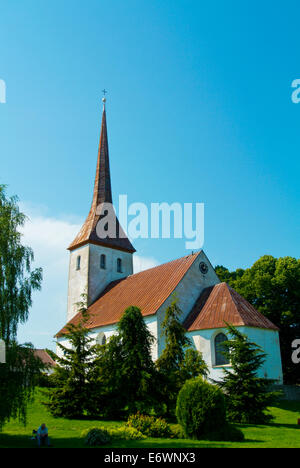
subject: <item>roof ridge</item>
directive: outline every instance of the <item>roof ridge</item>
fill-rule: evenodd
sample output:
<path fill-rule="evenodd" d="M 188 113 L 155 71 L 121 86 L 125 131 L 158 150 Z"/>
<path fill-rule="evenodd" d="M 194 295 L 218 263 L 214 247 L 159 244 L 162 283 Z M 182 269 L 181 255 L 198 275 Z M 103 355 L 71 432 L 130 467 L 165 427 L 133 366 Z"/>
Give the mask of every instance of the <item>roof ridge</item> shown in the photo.
<path fill-rule="evenodd" d="M 165 265 L 173 263 L 188 257 L 195 256 L 195 260 L 197 258 L 200 253 L 201 253 L 202 249 L 197 252 L 192 254 L 189 254 L 169 261 L 163 263 L 146 269 L 138 272 L 128 276 L 125 278 L 124 279 L 130 278 L 132 277 L 149 271 L 152 270 L 165 266 Z"/>
<path fill-rule="evenodd" d="M 233 293 L 237 293 L 236 292 L 227 282 L 223 282 L 225 287 L 223 287 L 223 292 L 224 290 L 225 294 L 233 304 L 236 313 L 241 319 L 241 325 L 245 325 L 246 323 L 244 318 L 241 314 L 238 307 L 238 304 L 235 298 Z"/>

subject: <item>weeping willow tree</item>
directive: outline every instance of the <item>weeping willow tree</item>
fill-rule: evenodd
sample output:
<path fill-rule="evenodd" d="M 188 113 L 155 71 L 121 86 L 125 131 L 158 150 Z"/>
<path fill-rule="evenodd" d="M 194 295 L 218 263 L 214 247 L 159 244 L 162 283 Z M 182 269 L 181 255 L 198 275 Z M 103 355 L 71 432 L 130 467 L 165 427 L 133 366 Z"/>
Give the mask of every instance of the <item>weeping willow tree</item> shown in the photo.
<path fill-rule="evenodd" d="M 0 338 L 4 340 L 6 345 L 6 363 L 0 364 L 0 428 L 12 417 L 19 417 L 25 424 L 26 418 L 26 408 L 33 392 L 36 374 L 41 365 L 40 361 L 34 357 L 33 348 L 30 344 L 21 345 L 17 344 L 16 340 L 18 325 L 27 321 L 32 301 L 32 291 L 41 289 L 42 275 L 42 268 L 33 269 L 32 264 L 34 260 L 34 255 L 32 249 L 22 244 L 22 235 L 20 231 L 26 220 L 26 216 L 19 210 L 17 197 L 7 198 L 4 185 L 0 185 Z"/>

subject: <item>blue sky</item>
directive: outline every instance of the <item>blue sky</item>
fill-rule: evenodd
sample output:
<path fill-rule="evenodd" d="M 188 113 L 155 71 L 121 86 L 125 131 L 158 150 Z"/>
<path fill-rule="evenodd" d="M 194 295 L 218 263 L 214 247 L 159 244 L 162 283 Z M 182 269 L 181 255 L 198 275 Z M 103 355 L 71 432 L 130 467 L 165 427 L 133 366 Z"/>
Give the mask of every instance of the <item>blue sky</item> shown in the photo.
<path fill-rule="evenodd" d="M 222 264 L 230 268 L 248 267 L 263 254 L 299 256 L 299 138 L 300 106 L 291 101 L 291 82 L 300 77 L 299 20 L 300 7 L 298 2 L 240 1 L 116 0 L 80 1 L 3 0 L 1 4 L 0 29 L 0 79 L 6 80 L 7 102 L 0 105 L 0 183 L 7 183 L 9 194 L 18 194 L 33 223 L 24 236 L 36 250 L 36 261 L 46 268 L 43 291 L 36 296 L 29 322 L 20 329 L 20 341 L 30 340 L 38 347 L 50 346 L 53 334 L 64 323 L 68 255 L 65 248 L 89 210 L 97 153 L 101 114 L 101 89 L 108 89 L 107 114 L 113 194 L 116 201 L 119 194 L 128 194 L 128 202 L 205 202 L 205 251 L 213 264 Z M 154 263 L 160 263 L 187 254 L 184 240 L 138 240 L 134 242 L 139 256 Z"/>

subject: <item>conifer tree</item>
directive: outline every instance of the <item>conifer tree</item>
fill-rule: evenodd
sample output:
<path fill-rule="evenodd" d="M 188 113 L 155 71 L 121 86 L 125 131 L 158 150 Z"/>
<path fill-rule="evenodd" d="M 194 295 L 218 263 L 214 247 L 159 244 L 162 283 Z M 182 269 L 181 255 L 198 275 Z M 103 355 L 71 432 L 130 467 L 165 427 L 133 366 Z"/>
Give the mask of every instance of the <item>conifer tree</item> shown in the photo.
<path fill-rule="evenodd" d="M 186 335 L 186 330 L 180 320 L 182 312 L 179 306 L 177 297 L 174 294 L 171 304 L 166 308 L 165 317 L 162 323 L 162 335 L 165 339 L 165 346 L 160 357 L 156 362 L 156 366 L 159 372 L 161 379 L 161 390 L 164 401 L 167 407 L 167 413 L 173 414 L 175 410 L 177 396 L 179 391 L 187 379 L 194 377 L 207 375 L 207 367 L 205 362 L 203 361 L 201 353 L 191 347 L 191 341 Z"/>
<path fill-rule="evenodd" d="M 246 335 L 237 330 L 234 326 L 227 324 L 228 333 L 232 337 L 227 341 L 223 343 L 224 349 L 223 353 L 230 361 L 231 369 L 223 369 L 225 375 L 221 382 L 216 382 L 226 394 L 227 414 L 229 419 L 234 422 L 256 424 L 263 424 L 273 418 L 267 411 L 269 405 L 278 397 L 279 393 L 270 391 L 270 385 L 275 381 L 270 379 L 258 377 L 258 372 L 265 361 L 266 355 L 258 345 L 250 341 Z"/>
<path fill-rule="evenodd" d="M 86 295 L 82 295 L 82 301 L 77 304 L 78 310 L 81 314 L 81 318 L 78 324 L 68 324 L 65 336 L 69 343 L 67 347 L 59 343 L 57 343 L 62 352 L 62 357 L 56 356 L 55 359 L 59 365 L 55 368 L 54 378 L 57 384 L 57 388 L 49 390 L 50 397 L 50 401 L 44 404 L 49 407 L 51 412 L 54 416 L 70 418 L 82 417 L 88 405 L 89 394 L 88 390 L 90 374 L 93 364 L 96 348 L 91 344 L 92 340 L 88 335 L 89 331 L 86 327 L 86 323 L 89 318 L 86 305 Z"/>
<path fill-rule="evenodd" d="M 159 358 L 156 363 L 158 368 L 161 372 L 166 374 L 172 372 L 170 373 L 178 372 L 185 355 L 184 349 L 191 345 L 191 341 L 186 335 L 186 331 L 180 321 L 180 317 L 183 313 L 178 305 L 178 299 L 174 295 L 171 304 L 167 307 L 164 319 L 161 325 L 162 327 L 162 335 L 165 339 L 165 346 L 160 357 Z"/>
<path fill-rule="evenodd" d="M 201 376 L 205 378 L 208 376 L 208 368 L 206 362 L 202 359 L 202 354 L 193 348 L 188 348 L 185 353 L 184 358 L 180 365 L 180 378 L 182 381 L 182 385 L 187 380 Z"/>
<path fill-rule="evenodd" d="M 98 405 L 100 413 L 104 411 L 111 413 L 109 414 L 133 413 L 137 411 L 148 412 L 156 405 L 156 370 L 151 355 L 151 349 L 154 339 L 145 322 L 139 308 L 132 306 L 126 309 L 117 326 L 117 334 L 111 337 L 107 344 L 99 349 L 98 360 L 98 369 L 94 368 L 94 374 L 96 377 L 96 384 L 94 387 L 95 400 L 98 393 Z"/>

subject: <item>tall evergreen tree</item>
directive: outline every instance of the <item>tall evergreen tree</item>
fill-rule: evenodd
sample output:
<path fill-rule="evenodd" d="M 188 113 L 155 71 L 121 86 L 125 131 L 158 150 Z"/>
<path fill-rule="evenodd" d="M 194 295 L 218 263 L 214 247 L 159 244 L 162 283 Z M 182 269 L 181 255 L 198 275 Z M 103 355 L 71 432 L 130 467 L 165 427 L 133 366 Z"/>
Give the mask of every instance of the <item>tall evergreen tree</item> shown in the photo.
<path fill-rule="evenodd" d="M 86 323 L 89 317 L 86 305 L 86 298 L 83 294 L 83 300 L 77 304 L 78 310 L 81 314 L 81 318 L 78 324 L 68 324 L 65 337 L 68 341 L 68 346 L 57 343 L 62 352 L 62 356 L 56 356 L 54 360 L 59 364 L 55 369 L 54 377 L 57 384 L 57 387 L 48 391 L 50 399 L 46 404 L 54 416 L 70 418 L 82 417 L 89 404 L 88 401 L 90 397 L 88 390 L 90 375 L 92 369 L 96 351 L 96 347 L 92 345 L 92 340 L 88 335 L 90 330 L 86 328 Z"/>
<path fill-rule="evenodd" d="M 159 358 L 156 363 L 159 370 L 164 373 L 170 373 L 178 372 L 181 364 L 184 359 L 185 352 L 184 349 L 191 345 L 191 341 L 186 335 L 186 331 L 181 322 L 180 319 L 182 312 L 178 304 L 178 300 L 176 296 L 173 296 L 171 303 L 166 310 L 164 319 L 161 325 L 162 327 L 162 335 L 165 339 L 165 346 L 160 357 Z"/>
<path fill-rule="evenodd" d="M 100 347 L 98 362 L 98 371 L 94 374 L 96 377 L 96 385 L 94 385 L 95 393 L 100 389 L 98 406 L 100 411 L 108 411 L 112 414 L 117 412 L 125 414 L 132 413 L 137 411 L 148 412 L 157 404 L 156 391 L 156 370 L 151 355 L 151 347 L 154 341 L 154 337 L 151 334 L 144 320 L 139 308 L 130 305 L 125 311 L 117 327 L 117 334 L 111 337 L 107 345 Z"/>
<path fill-rule="evenodd" d="M 37 372 L 43 367 L 41 361 L 34 357 L 33 348 L 31 344 L 17 345 L 16 338 L 18 325 L 27 321 L 30 308 L 32 304 L 32 291 L 41 289 L 42 273 L 42 268 L 31 269 L 34 256 L 32 249 L 22 244 L 22 237 L 21 230 L 26 220 L 26 216 L 20 212 L 16 197 L 7 198 L 4 185 L 0 185 L 0 338 L 5 341 L 7 358 L 5 363 L 0 365 L 0 386 L 1 390 L 0 407 L 0 427 L 12 417 L 19 417 L 25 424 L 27 404 L 31 399 L 35 385 Z"/>
<path fill-rule="evenodd" d="M 239 269 L 235 271 L 231 272 L 223 266 L 217 266 L 215 269 L 217 274 L 221 281 L 225 281 L 254 306 L 259 311 L 279 327 L 280 331 L 279 335 L 284 377 L 285 383 L 300 383 L 300 366 L 291 359 L 292 351 L 292 342 L 296 339 L 300 339 L 300 260 L 292 257 L 287 257 L 275 258 L 269 255 L 264 255 L 253 264 L 252 267 L 245 270 Z"/>
<path fill-rule="evenodd" d="M 183 326 L 180 320 L 182 312 L 179 306 L 177 297 L 174 295 L 170 305 L 167 307 L 162 325 L 162 335 L 165 339 L 165 346 L 161 355 L 155 363 L 161 377 L 161 390 L 164 401 L 167 407 L 167 413 L 173 414 L 175 410 L 177 396 L 180 389 L 187 379 L 201 375 L 206 377 L 207 373 L 207 367 L 202 358 L 201 353 L 191 348 L 191 341 L 186 335 L 186 330 Z"/>
<path fill-rule="evenodd" d="M 227 326 L 228 334 L 232 337 L 227 341 L 222 343 L 224 348 L 223 354 L 230 360 L 231 370 L 224 368 L 224 376 L 221 382 L 214 382 L 219 385 L 226 395 L 227 414 L 230 420 L 234 422 L 256 424 L 263 424 L 273 418 L 267 411 L 269 406 L 279 396 L 278 392 L 270 392 L 270 385 L 275 382 L 269 379 L 258 377 L 258 372 L 265 361 L 266 355 L 259 346 L 249 340 L 247 336 L 229 324 Z"/>
<path fill-rule="evenodd" d="M 133 412 L 144 406 L 145 408 L 149 405 L 151 407 L 155 374 L 155 369 L 151 354 L 151 347 L 154 342 L 154 337 L 150 332 L 143 318 L 141 311 L 138 307 L 131 306 L 126 310 L 118 324 L 118 330 L 119 338 L 122 344 L 121 366 L 122 372 L 122 386 L 127 395 L 127 403 L 129 412 Z"/>

